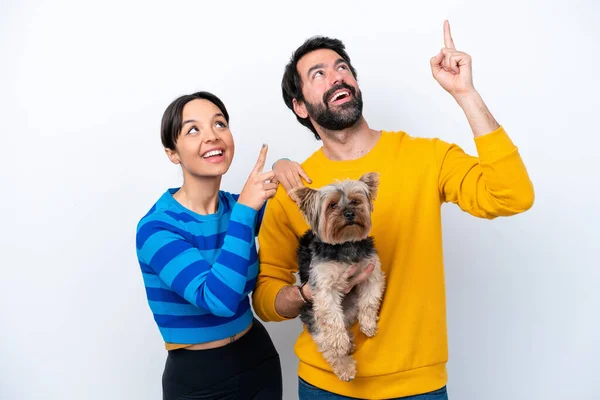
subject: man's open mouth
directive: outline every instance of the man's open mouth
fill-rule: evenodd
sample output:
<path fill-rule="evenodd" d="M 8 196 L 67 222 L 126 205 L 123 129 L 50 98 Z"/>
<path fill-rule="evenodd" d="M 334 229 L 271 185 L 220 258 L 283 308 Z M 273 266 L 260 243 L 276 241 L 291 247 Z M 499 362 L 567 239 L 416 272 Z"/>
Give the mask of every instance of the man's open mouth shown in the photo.
<path fill-rule="evenodd" d="M 334 92 L 334 93 L 329 99 L 328 103 L 334 103 L 339 102 L 350 97 L 352 95 L 351 94 L 350 90 L 346 89 L 341 89 Z"/>

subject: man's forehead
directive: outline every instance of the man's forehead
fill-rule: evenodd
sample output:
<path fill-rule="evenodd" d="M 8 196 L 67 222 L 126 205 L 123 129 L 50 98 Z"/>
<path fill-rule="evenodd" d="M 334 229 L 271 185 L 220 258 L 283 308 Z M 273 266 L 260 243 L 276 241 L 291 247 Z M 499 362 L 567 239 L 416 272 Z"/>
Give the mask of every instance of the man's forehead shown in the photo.
<path fill-rule="evenodd" d="M 322 64 L 326 65 L 333 64 L 342 57 L 338 53 L 333 50 L 329 49 L 318 49 L 304 55 L 298 62 L 297 67 L 298 71 L 301 75 L 306 73 L 310 68 L 317 64 Z"/>

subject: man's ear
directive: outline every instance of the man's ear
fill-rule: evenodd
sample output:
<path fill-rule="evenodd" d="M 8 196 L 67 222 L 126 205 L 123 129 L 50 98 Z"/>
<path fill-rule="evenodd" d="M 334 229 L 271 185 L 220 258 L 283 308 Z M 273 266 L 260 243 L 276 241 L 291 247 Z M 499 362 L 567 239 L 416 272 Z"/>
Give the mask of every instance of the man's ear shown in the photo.
<path fill-rule="evenodd" d="M 294 97 L 293 101 L 293 105 L 294 111 L 300 118 L 305 119 L 308 117 L 308 113 L 305 106 L 304 102 L 300 102 L 295 99 Z"/>
<path fill-rule="evenodd" d="M 176 164 L 180 164 L 181 161 L 177 152 L 176 151 L 171 149 L 165 148 L 165 152 L 172 163 Z"/>

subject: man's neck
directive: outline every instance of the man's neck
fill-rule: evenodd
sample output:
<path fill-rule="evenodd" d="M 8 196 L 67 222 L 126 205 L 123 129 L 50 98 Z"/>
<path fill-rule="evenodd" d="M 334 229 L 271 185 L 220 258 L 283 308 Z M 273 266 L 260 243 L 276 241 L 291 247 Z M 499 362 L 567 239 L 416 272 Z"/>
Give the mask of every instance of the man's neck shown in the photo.
<path fill-rule="evenodd" d="M 361 118 L 355 125 L 346 129 L 338 131 L 333 131 L 320 129 L 319 133 L 323 142 L 322 150 L 325 156 L 331 160 L 340 161 L 344 161 L 357 159 L 367 154 L 375 145 L 379 139 L 381 132 L 370 129 L 364 118 Z"/>

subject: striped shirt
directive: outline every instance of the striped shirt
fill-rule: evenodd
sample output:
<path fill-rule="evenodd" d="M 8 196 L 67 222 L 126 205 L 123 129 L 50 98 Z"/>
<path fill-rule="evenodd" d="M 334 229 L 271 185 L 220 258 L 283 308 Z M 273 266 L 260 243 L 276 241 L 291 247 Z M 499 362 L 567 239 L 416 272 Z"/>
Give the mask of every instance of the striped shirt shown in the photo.
<path fill-rule="evenodd" d="M 168 189 L 137 225 L 136 242 L 137 255 L 142 274 L 149 306 L 165 343 L 195 344 L 217 340 L 233 336 L 248 327 L 253 318 L 248 294 L 254 289 L 258 272 L 258 265 L 255 238 L 258 232 L 264 208 L 260 212 L 236 202 L 239 195 L 219 191 L 217 212 L 209 215 L 200 215 L 182 206 L 172 196 L 178 189 Z"/>

